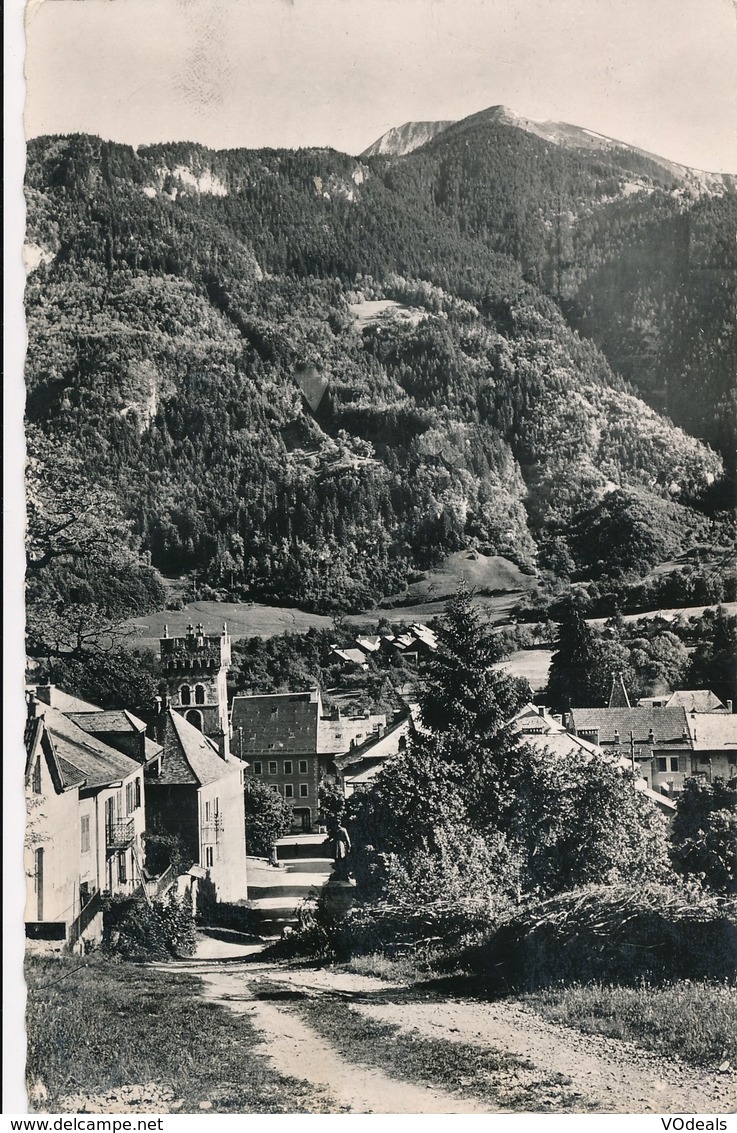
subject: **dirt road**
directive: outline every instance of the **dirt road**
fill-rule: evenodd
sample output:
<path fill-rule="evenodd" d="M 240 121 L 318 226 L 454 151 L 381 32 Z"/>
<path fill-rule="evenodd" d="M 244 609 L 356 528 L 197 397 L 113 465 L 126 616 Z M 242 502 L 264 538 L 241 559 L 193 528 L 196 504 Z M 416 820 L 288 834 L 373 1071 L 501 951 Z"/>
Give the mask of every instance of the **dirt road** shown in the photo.
<path fill-rule="evenodd" d="M 474 1113 L 537 1111 L 623 1113 L 725 1113 L 734 1111 L 737 1100 L 737 1075 L 697 1070 L 621 1041 L 582 1034 L 542 1019 L 532 1011 L 510 1002 L 489 1003 L 434 994 L 331 968 L 317 969 L 261 962 L 254 957 L 250 962 L 207 960 L 185 966 L 201 977 L 204 997 L 248 1017 L 263 1036 L 263 1050 L 282 1074 L 311 1082 L 324 1107 L 327 1100 L 333 1112 L 374 1113 Z M 469 1048 L 488 1058 L 488 1066 L 449 1088 L 441 1070 L 435 1080 L 419 1071 L 409 1073 L 397 1054 L 400 1039 L 432 1053 L 436 1065 L 452 1064 L 454 1048 L 467 1059 Z M 341 1028 L 326 1034 L 320 1017 L 336 1006 L 388 1037 L 366 1058 L 365 1049 L 352 1049 Z"/>

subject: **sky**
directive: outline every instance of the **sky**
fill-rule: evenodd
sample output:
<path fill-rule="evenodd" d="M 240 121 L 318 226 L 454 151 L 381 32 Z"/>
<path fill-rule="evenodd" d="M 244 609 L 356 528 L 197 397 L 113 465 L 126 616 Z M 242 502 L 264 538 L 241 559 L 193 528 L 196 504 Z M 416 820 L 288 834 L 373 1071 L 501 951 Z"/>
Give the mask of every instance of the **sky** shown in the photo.
<path fill-rule="evenodd" d="M 29 135 L 82 131 L 133 144 L 172 140 L 200 141 L 212 147 L 328 145 L 356 155 L 391 126 L 413 119 L 457 119 L 500 102 L 531 118 L 561 120 L 587 127 L 692 166 L 722 172 L 737 172 L 737 0 L 31 0 L 27 17 L 27 80 L 26 127 Z"/>

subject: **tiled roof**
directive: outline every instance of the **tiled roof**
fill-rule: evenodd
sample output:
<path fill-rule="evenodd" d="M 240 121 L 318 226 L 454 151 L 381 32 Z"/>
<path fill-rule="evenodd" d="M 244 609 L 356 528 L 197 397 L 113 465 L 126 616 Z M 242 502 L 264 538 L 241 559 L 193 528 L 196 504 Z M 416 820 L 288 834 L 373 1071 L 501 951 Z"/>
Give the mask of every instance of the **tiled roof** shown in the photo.
<path fill-rule="evenodd" d="M 573 709 L 570 714 L 569 729 L 580 734 L 598 729 L 598 743 L 614 743 L 616 729 L 620 744 L 628 743 L 631 731 L 636 744 L 653 746 L 679 744 L 690 745 L 684 734 L 686 727 L 686 714 L 683 708 L 660 708 L 636 707 L 628 708 Z M 652 729 L 654 744 L 649 737 Z"/>
<path fill-rule="evenodd" d="M 317 692 L 309 692 L 253 696 L 236 696 L 233 701 L 231 716 L 234 739 L 237 749 L 245 755 L 262 754 L 273 752 L 280 755 L 298 755 L 317 754 L 318 722 L 321 706 Z M 238 734 L 238 728 L 242 728 L 242 748 Z"/>
<path fill-rule="evenodd" d="M 711 690 L 705 689 L 703 690 L 676 690 L 667 701 L 667 707 L 684 707 L 687 712 L 710 713 L 721 710 L 725 710 L 725 705 Z"/>
<path fill-rule="evenodd" d="M 152 788 L 161 785 L 206 785 L 232 775 L 243 766 L 241 760 L 234 757 L 224 760 L 213 743 L 201 732 L 178 713 L 170 709 L 167 716 L 163 739 L 163 754 L 161 772 L 151 783 Z"/>
<path fill-rule="evenodd" d="M 95 734 L 123 732 L 134 732 L 139 733 L 147 728 L 145 723 L 128 711 L 124 710 L 104 710 L 80 712 L 67 712 L 66 715 L 88 733 Z"/>
<path fill-rule="evenodd" d="M 583 752 L 590 756 L 594 755 L 601 757 L 602 753 L 599 747 L 581 737 L 564 732 L 554 732 L 545 734 L 533 734 L 523 733 L 519 736 L 520 742 L 548 752 L 552 755 L 561 758 Z"/>
<path fill-rule="evenodd" d="M 137 762 L 87 733 L 62 712 L 48 707 L 44 709 L 44 721 L 61 769 L 68 765 L 84 777 L 87 788 L 98 788 L 123 780 L 139 768 Z"/>
<path fill-rule="evenodd" d="M 376 731 L 362 743 L 350 749 L 342 755 L 337 755 L 334 760 L 336 767 L 340 770 L 359 763 L 364 760 L 387 759 L 398 752 L 401 738 L 408 737 L 415 729 L 410 715 L 388 727 L 381 736 Z"/>
<path fill-rule="evenodd" d="M 365 666 L 367 663 L 366 654 L 359 648 L 350 648 L 342 649 L 334 647 L 332 652 L 344 660 L 359 666 Z"/>
<path fill-rule="evenodd" d="M 687 714 L 687 723 L 693 747 L 695 751 L 731 751 L 737 754 L 737 715 L 720 712 L 702 712 L 704 713 Z"/>
<path fill-rule="evenodd" d="M 548 714 L 543 714 L 533 703 L 528 703 L 509 721 L 514 730 L 525 734 L 559 733 L 565 731 L 562 724 Z"/>

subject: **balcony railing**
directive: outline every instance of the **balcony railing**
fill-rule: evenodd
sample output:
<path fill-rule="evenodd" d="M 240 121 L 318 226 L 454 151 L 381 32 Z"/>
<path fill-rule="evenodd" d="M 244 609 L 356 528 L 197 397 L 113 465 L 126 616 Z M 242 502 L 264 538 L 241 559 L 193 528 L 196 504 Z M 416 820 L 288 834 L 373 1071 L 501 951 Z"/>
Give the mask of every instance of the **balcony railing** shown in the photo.
<path fill-rule="evenodd" d="M 133 819 L 110 822 L 106 824 L 106 846 L 109 851 L 124 849 L 131 845 L 135 838 L 135 824 Z"/>

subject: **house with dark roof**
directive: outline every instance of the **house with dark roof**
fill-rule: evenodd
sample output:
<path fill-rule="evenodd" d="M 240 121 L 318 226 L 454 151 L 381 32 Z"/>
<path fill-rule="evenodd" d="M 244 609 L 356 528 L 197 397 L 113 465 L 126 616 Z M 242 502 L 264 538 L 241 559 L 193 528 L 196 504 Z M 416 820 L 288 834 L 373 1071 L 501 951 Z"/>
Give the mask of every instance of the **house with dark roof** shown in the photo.
<path fill-rule="evenodd" d="M 128 710 L 97 710 L 93 711 L 75 711 L 66 713 L 67 717 L 86 732 L 119 751 L 129 756 L 142 765 L 146 765 L 157 759 L 161 753 L 161 746 L 147 736 L 147 724 Z"/>
<path fill-rule="evenodd" d="M 129 895 L 143 884 L 145 808 L 141 763 L 89 734 L 63 712 L 30 695 L 26 733 L 26 796 L 29 816 L 26 845 L 26 872 L 29 880 L 25 930 L 30 938 L 63 941 L 74 946 L 80 938 L 98 934 L 101 927 L 100 894 Z"/>
<path fill-rule="evenodd" d="M 150 833 L 174 836 L 179 842 L 183 853 L 213 884 L 218 902 L 235 902 L 247 897 L 246 874 L 244 775 L 247 765 L 238 757 L 226 752 L 175 709 L 169 709 L 157 719 L 156 732 L 162 753 L 145 768 Z"/>
<path fill-rule="evenodd" d="M 382 714 L 345 715 L 337 708 L 325 710 L 319 689 L 300 692 L 235 697 L 232 704 L 231 723 L 234 750 L 249 762 L 248 776 L 271 786 L 293 806 L 294 830 L 308 832 L 317 824 L 319 811 L 319 784 L 322 778 L 335 776 L 334 757 L 348 751 L 352 744 L 362 742 L 386 724 L 386 716 Z"/>
<path fill-rule="evenodd" d="M 647 787 L 670 797 L 682 791 L 684 780 L 692 773 L 691 760 L 691 742 L 687 726 L 686 714 L 683 708 L 614 707 L 574 709 L 568 715 L 567 728 L 572 734 L 588 741 L 610 754 L 618 753 L 629 759 L 633 767 L 646 781 Z"/>

